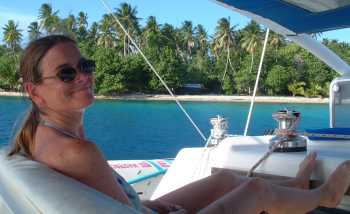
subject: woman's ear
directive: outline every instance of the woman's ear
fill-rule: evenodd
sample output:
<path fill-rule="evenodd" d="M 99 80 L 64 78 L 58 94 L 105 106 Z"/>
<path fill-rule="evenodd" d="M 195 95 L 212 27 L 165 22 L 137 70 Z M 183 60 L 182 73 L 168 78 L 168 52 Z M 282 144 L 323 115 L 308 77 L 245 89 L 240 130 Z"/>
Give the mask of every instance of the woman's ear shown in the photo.
<path fill-rule="evenodd" d="M 43 98 L 39 95 L 38 90 L 38 86 L 30 82 L 26 82 L 28 83 L 24 83 L 24 88 L 26 92 L 27 92 L 31 100 L 38 106 L 43 106 L 45 102 Z"/>

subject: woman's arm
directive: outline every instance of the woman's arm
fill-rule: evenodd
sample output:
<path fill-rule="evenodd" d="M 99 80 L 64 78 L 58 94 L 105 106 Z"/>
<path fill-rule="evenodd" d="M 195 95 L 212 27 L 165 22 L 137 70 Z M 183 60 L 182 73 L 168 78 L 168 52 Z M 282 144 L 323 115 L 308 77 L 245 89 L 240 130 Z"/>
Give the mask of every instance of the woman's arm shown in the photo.
<path fill-rule="evenodd" d="M 35 159 L 46 164 L 50 167 L 89 186 L 121 202 L 130 205 L 130 203 L 125 193 L 115 179 L 112 170 L 97 147 L 91 142 L 83 140 L 78 140 L 65 137 L 60 137 L 55 139 L 55 143 L 46 144 L 46 148 L 40 153 L 43 155 L 34 155 Z"/>

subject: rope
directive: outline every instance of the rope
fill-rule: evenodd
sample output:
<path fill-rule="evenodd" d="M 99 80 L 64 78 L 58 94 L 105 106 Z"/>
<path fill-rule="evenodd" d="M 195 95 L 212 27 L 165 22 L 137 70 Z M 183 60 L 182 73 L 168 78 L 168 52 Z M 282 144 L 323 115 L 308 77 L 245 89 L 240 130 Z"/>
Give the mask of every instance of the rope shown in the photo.
<path fill-rule="evenodd" d="M 262 67 L 262 65 L 264 57 L 267 44 L 269 33 L 269 28 L 267 28 L 264 44 L 260 61 L 257 75 L 254 90 L 253 95 L 251 101 L 250 107 L 246 124 L 244 134 L 245 137 L 247 135 L 248 129 L 250 124 L 251 116 L 253 110 L 255 98 L 257 90 L 259 80 Z"/>
<path fill-rule="evenodd" d="M 254 170 L 264 161 L 274 152 L 277 147 L 288 140 L 288 138 L 284 139 L 286 140 L 281 140 L 281 141 L 275 144 L 260 158 L 253 166 L 248 172 L 246 176 L 248 177 L 252 177 Z"/>
<path fill-rule="evenodd" d="M 134 40 L 126 30 L 115 15 L 114 15 L 112 10 L 110 6 L 107 4 L 105 0 L 100 0 L 100 1 L 108 12 L 110 13 L 120 27 L 127 36 L 131 42 L 135 47 L 144 59 L 154 73 L 163 85 L 179 107 L 183 112 L 187 118 L 191 123 L 196 130 L 205 142 L 206 141 L 206 137 L 195 123 L 181 104 L 162 78 L 141 50 Z"/>

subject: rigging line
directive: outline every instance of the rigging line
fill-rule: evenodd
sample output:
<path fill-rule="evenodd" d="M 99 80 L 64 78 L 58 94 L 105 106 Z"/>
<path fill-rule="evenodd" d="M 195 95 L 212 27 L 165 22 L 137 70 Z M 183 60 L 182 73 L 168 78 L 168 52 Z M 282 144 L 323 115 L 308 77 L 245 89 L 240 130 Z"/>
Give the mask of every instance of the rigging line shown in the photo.
<path fill-rule="evenodd" d="M 126 30 L 115 15 L 114 15 L 112 10 L 110 6 L 107 4 L 105 0 L 100 0 L 100 1 L 103 5 L 108 12 L 109 10 L 109 12 L 123 31 L 127 36 L 138 51 L 144 59 L 151 69 L 155 74 L 161 82 L 168 92 L 172 97 L 176 103 L 183 112 L 188 119 L 199 134 L 205 142 L 206 141 L 206 137 L 195 123 L 181 104 L 162 78 L 155 69 L 141 50 L 134 40 Z"/>
<path fill-rule="evenodd" d="M 255 99 L 256 94 L 261 71 L 262 70 L 262 66 L 264 58 L 266 48 L 269 34 L 270 29 L 268 27 L 265 35 L 265 39 L 263 48 L 260 61 L 257 75 L 255 83 L 253 95 L 251 99 L 251 102 L 249 111 L 245 128 L 244 135 L 245 136 L 246 136 L 249 128 L 251 117 L 251 116 L 253 110 Z"/>

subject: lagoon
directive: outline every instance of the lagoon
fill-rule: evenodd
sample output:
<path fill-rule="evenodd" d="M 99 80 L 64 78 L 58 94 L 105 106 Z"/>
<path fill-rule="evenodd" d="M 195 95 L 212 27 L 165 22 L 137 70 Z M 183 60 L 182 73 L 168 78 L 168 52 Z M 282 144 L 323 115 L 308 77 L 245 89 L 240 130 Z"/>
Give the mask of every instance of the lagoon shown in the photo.
<path fill-rule="evenodd" d="M 92 106 L 87 109 L 85 117 L 85 130 L 88 138 L 95 143 L 101 148 L 107 159 L 141 159 L 170 158 L 174 157 L 179 150 L 184 147 L 198 147 L 204 144 L 202 139 L 189 122 L 184 115 L 173 101 L 131 101 L 109 100 L 97 100 Z M 259 135 L 263 134 L 265 130 L 274 128 L 277 124 L 272 118 L 272 113 L 287 107 L 301 112 L 301 120 L 297 130 L 303 131 L 306 128 L 322 128 L 329 127 L 328 104 L 257 103 L 252 118 L 249 135 Z M 246 119 L 249 109 L 249 103 L 192 102 L 182 102 L 185 108 L 202 131 L 207 136 L 209 135 L 211 126 L 209 122 L 210 118 L 214 117 L 218 114 L 227 118 L 229 122 L 229 130 L 230 134 L 243 134 Z M 29 105 L 28 100 L 24 98 L 12 97 L 0 97 L 0 144 L 4 145 L 8 143 L 20 123 L 20 119 L 25 115 L 25 111 Z"/>

